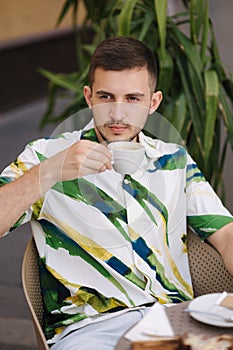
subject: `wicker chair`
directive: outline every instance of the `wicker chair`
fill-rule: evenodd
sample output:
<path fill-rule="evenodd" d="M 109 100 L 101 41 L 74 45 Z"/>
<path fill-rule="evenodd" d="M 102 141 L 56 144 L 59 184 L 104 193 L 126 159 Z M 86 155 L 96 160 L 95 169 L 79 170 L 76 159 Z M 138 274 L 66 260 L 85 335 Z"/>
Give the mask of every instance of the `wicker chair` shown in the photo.
<path fill-rule="evenodd" d="M 189 230 L 188 236 L 189 260 L 193 284 L 195 297 L 209 293 L 216 293 L 225 291 L 233 293 L 233 277 L 226 269 L 220 256 L 217 251 L 208 244 L 201 242 L 199 238 Z M 43 309 L 42 296 L 41 298 L 38 265 L 38 256 L 34 240 L 32 237 L 28 244 L 24 254 L 22 269 L 22 278 L 23 288 L 25 295 L 31 314 L 35 330 L 38 343 L 38 350 L 44 350 L 49 349 L 44 335 L 42 329 Z"/>
<path fill-rule="evenodd" d="M 198 236 L 191 231 L 188 231 L 188 238 L 189 261 L 195 297 L 205 294 L 212 293 L 220 293 L 224 291 L 233 293 L 233 277 L 227 270 L 219 253 L 209 244 L 201 241 Z"/>
<path fill-rule="evenodd" d="M 23 259 L 22 268 L 22 283 L 25 296 L 32 318 L 36 335 L 39 350 L 47 350 L 50 348 L 47 344 L 45 336 L 42 329 L 43 317 L 44 312 L 42 298 L 40 290 L 40 284 L 38 264 L 38 254 L 35 243 L 33 238 L 31 238 L 26 248 Z"/>

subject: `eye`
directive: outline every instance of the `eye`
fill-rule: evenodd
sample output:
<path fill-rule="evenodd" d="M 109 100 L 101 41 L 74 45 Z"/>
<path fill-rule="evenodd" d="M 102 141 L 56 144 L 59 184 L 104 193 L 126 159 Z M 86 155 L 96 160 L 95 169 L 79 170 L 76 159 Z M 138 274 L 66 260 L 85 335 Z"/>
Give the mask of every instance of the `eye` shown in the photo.
<path fill-rule="evenodd" d="M 134 95 L 130 96 L 127 96 L 127 101 L 130 102 L 139 102 L 139 98 L 136 96 L 132 96 Z"/>
<path fill-rule="evenodd" d="M 106 101 L 110 101 L 112 98 L 112 96 L 108 94 L 103 94 L 99 96 L 100 99 Z"/>

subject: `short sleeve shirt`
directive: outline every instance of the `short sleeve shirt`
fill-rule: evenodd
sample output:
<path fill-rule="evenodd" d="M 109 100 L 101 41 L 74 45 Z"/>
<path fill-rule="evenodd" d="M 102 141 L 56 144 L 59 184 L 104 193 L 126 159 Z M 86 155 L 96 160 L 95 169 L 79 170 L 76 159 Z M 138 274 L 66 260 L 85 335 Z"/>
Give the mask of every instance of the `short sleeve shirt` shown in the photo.
<path fill-rule="evenodd" d="M 220 228 L 233 220 L 232 216 L 223 205 L 190 156 L 184 148 L 176 144 L 170 144 L 148 137 L 141 132 L 138 139 L 145 147 L 145 156 L 142 164 L 134 174 L 122 175 L 111 169 L 99 174 L 91 174 L 82 178 L 57 183 L 39 200 L 30 207 L 15 224 L 12 229 L 30 220 L 40 259 L 40 270 L 42 290 L 45 311 L 44 330 L 49 344 L 55 343 L 71 327 L 76 328 L 111 316 L 116 312 L 124 312 L 136 307 L 157 301 L 161 303 L 176 303 L 192 299 L 193 293 L 187 253 L 187 224 L 191 227 L 203 240 Z M 0 184 L 4 185 L 16 179 L 31 168 L 81 139 L 86 139 L 98 142 L 93 128 L 87 131 L 76 131 L 72 133 L 66 133 L 54 139 L 41 139 L 29 144 L 15 162 L 5 169 L 0 178 Z"/>

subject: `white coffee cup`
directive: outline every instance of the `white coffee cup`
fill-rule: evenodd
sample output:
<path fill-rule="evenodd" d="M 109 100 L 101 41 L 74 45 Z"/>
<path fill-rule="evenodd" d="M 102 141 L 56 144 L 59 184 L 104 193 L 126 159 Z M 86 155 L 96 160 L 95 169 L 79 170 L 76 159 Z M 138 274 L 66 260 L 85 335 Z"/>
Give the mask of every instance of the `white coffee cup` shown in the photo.
<path fill-rule="evenodd" d="M 116 172 L 123 174 L 132 174 L 136 172 L 140 167 L 142 163 L 145 154 L 145 150 L 144 146 L 140 144 L 135 142 L 125 141 L 117 141 L 109 144 L 108 147 L 112 154 L 113 160 L 113 168 L 114 168 Z"/>

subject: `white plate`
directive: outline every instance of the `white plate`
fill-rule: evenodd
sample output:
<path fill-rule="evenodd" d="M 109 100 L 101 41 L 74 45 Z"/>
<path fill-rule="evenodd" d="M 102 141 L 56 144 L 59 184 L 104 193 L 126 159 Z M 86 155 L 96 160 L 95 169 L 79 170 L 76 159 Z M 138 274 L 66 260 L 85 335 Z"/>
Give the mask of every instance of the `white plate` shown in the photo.
<path fill-rule="evenodd" d="M 216 305 L 215 303 L 221 294 L 222 293 L 211 293 L 213 294 L 208 294 L 200 296 L 191 301 L 188 306 L 188 309 L 192 309 L 202 311 L 212 312 L 217 313 L 224 316 L 232 316 L 233 314 L 233 310 L 228 309 L 224 307 Z M 229 322 L 225 321 L 220 318 L 208 315 L 200 314 L 194 312 L 190 312 L 190 315 L 195 319 L 201 322 L 212 325 L 220 327 L 233 327 L 233 322 Z"/>

